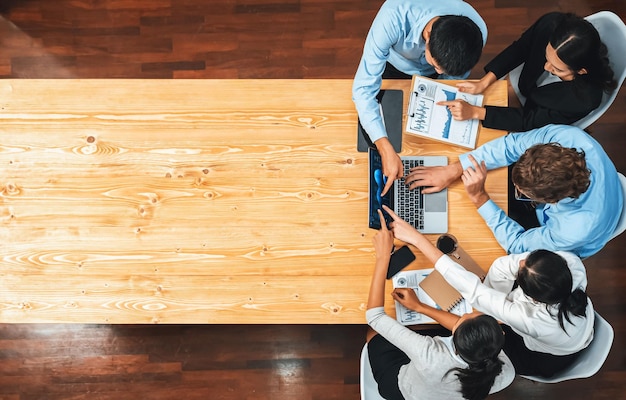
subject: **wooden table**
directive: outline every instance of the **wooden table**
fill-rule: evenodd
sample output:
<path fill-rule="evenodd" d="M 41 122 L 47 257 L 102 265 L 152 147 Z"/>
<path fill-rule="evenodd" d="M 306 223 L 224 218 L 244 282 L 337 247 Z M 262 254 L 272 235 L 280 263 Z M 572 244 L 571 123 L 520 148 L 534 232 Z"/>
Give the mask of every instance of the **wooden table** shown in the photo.
<path fill-rule="evenodd" d="M 351 97 L 351 80 L 1 80 L 0 87 L 0 322 L 157 323 L 363 323 L 374 254 L 371 242 L 374 231 L 367 228 L 367 155 L 356 151 L 356 114 Z M 449 189 L 450 231 L 485 269 L 503 252 L 469 201 L 460 182 Z M 403 154 L 444 154 L 452 161 L 465 150 L 405 135 Z M 496 202 L 506 208 L 506 170 L 490 171 L 487 188 Z M 506 82 L 498 82 L 485 93 L 487 104 L 506 105 Z M 479 138 L 481 144 L 504 133 L 482 128 Z M 408 81 L 389 81 L 383 87 L 409 89 Z M 430 266 L 420 255 L 412 268 Z"/>

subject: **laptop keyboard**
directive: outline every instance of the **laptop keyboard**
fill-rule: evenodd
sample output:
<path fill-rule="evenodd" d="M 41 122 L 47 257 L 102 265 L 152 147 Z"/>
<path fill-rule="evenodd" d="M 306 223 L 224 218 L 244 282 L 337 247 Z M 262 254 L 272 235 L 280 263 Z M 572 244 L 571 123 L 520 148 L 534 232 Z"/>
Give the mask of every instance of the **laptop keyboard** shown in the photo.
<path fill-rule="evenodd" d="M 396 208 L 396 213 L 403 219 L 419 230 L 424 228 L 424 209 L 423 202 L 424 196 L 421 191 L 421 186 L 413 190 L 409 190 L 402 179 L 397 186 Z M 410 169 L 424 164 L 423 160 L 402 160 L 404 167 L 404 176 L 408 175 Z"/>

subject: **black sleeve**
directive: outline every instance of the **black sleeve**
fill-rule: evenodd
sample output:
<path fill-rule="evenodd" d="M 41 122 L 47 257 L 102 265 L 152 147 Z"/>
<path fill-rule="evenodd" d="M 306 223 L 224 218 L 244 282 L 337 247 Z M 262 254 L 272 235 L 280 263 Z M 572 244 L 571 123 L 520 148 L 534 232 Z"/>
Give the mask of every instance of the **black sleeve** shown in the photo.
<path fill-rule="evenodd" d="M 510 132 L 523 132 L 550 124 L 570 124 L 585 116 L 588 112 L 583 114 L 557 110 L 545 107 L 519 108 L 491 106 L 486 106 L 486 114 L 483 122 L 483 126 L 488 128 L 504 130 Z"/>
<path fill-rule="evenodd" d="M 527 99 L 523 108 L 487 106 L 483 126 L 490 128 L 505 130 L 511 132 L 521 132 L 551 124 L 571 124 L 584 117 L 600 105 L 603 93 L 601 88 L 587 83 L 581 80 L 573 81 L 558 82 L 535 88 Z"/>
<path fill-rule="evenodd" d="M 545 61 L 545 48 L 554 29 L 564 14 L 559 12 L 553 12 L 545 15 L 540 18 L 522 34 L 520 38 L 512 43 L 485 66 L 485 72 L 493 72 L 498 79 L 504 76 L 509 72 L 521 64 L 531 60 L 535 65 L 542 57 Z"/>

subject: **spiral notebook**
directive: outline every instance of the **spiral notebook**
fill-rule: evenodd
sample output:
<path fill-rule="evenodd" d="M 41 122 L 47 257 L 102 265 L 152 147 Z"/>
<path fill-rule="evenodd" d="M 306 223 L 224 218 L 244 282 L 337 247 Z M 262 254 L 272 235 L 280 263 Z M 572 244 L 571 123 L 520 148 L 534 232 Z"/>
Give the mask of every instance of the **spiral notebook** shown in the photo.
<path fill-rule="evenodd" d="M 432 271 L 419 285 L 435 302 L 441 309 L 449 311 L 464 299 L 459 292 L 447 282 L 443 276 L 436 270 Z"/>
<path fill-rule="evenodd" d="M 422 281 L 432 273 L 434 268 L 427 269 L 403 271 L 396 274 L 393 278 L 393 288 L 412 288 L 415 292 L 418 298 L 422 303 L 435 308 L 441 308 L 419 285 Z M 404 325 L 409 325 L 429 323 L 435 323 L 436 321 L 425 315 L 405 307 L 400 303 L 395 301 L 396 320 Z M 447 311 L 460 316 L 464 314 L 472 312 L 472 307 L 467 302 L 462 299 L 457 305 Z"/>
<path fill-rule="evenodd" d="M 443 276 L 436 270 L 435 270 L 422 280 L 419 285 L 436 303 L 440 308 L 449 311 L 461 302 L 463 298 L 459 292 L 447 282 Z M 457 247 L 454 251 L 448 254 L 449 257 L 467 270 L 473 273 L 479 277 L 481 281 L 484 280 L 486 274 L 478 264 L 461 248 Z"/>

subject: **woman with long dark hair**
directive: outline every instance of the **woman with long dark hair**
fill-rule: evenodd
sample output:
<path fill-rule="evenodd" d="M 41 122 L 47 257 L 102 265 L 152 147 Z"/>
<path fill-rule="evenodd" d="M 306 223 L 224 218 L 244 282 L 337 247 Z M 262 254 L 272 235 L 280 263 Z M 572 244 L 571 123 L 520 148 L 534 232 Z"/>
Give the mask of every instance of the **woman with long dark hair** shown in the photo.
<path fill-rule="evenodd" d="M 552 12 L 543 16 L 522 34 L 520 38 L 503 51 L 484 67 L 486 73 L 481 80 L 473 82 L 464 82 L 457 85 L 460 91 L 474 94 L 481 93 L 493 83 L 523 63 L 518 85 L 519 93 L 526 98 L 523 107 L 473 106 L 462 100 L 438 103 L 448 107 L 456 120 L 481 119 L 484 127 L 506 130 L 510 132 L 521 132 L 551 124 L 571 124 L 584 117 L 599 106 L 604 92 L 609 93 L 616 88 L 614 73 L 609 65 L 607 49 L 593 25 L 582 17 L 569 13 Z"/>
<path fill-rule="evenodd" d="M 514 305 L 504 312 L 510 315 L 503 321 L 509 325 L 503 328 L 507 334 L 505 349 L 519 374 L 528 375 L 538 375 L 548 377 L 572 364 L 578 356 L 579 352 L 588 346 L 593 337 L 594 310 L 584 290 L 587 282 L 584 267 L 580 259 L 571 253 L 537 250 L 533 252 L 501 258 L 494 263 L 494 270 L 485 279 L 485 286 L 506 295 L 506 300 Z M 527 321 L 515 314 L 535 312 L 532 329 L 525 326 Z M 487 303 L 485 309 L 493 310 L 496 314 L 498 306 L 490 305 L 486 297 L 480 300 L 478 295 L 472 303 Z"/>
<path fill-rule="evenodd" d="M 410 330 L 384 312 L 384 295 L 387 270 L 393 245 L 393 236 L 386 226 L 383 215 L 379 213 L 382 228 L 373 239 L 376 252 L 376 262 L 369 295 L 366 316 L 371 329 L 368 333 L 368 350 L 371 367 L 381 395 L 387 400 L 432 399 L 459 399 L 476 400 L 483 399 L 489 394 L 503 389 L 511 383 L 515 373 L 511 363 L 501 350 L 505 340 L 503 330 L 494 318 L 480 313 L 465 314 L 461 317 L 451 313 L 433 308 L 421 303 L 412 289 L 396 289 L 391 295 L 406 307 L 431 317 L 452 332 L 452 336 L 433 336 Z"/>
<path fill-rule="evenodd" d="M 580 259 L 572 253 L 540 250 L 501 257 L 493 262 L 484 281 L 449 258 L 433 251 L 434 245 L 420 233 L 386 207 L 393 220 L 391 227 L 395 238 L 417 246 L 435 265 L 435 269 L 477 310 L 493 317 L 504 323 L 505 339 L 504 351 L 513 363 L 516 373 L 524 375 L 537 375 L 549 377 L 571 365 L 581 351 L 587 347 L 593 338 L 594 313 L 592 304 L 585 292 L 587 281 L 585 268 Z"/>

